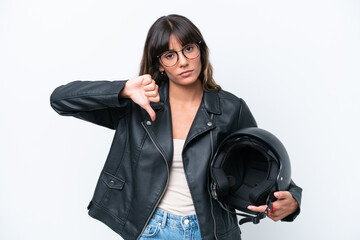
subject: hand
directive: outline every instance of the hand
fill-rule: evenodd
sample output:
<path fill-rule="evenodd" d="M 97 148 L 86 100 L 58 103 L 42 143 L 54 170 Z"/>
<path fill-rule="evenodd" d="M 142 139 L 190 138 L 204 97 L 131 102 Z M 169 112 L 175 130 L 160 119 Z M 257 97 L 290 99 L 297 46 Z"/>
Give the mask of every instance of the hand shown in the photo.
<path fill-rule="evenodd" d="M 147 111 L 150 116 L 152 121 L 155 121 L 156 117 L 154 110 L 150 107 L 150 102 L 160 102 L 160 97 L 158 91 L 158 86 L 149 74 L 136 77 L 127 81 L 124 88 L 119 94 L 119 98 L 129 98 L 145 110 Z"/>
<path fill-rule="evenodd" d="M 298 206 L 297 202 L 288 191 L 277 191 L 279 192 L 274 192 L 274 196 L 278 199 L 276 200 L 278 201 L 272 202 L 274 211 L 269 214 L 268 215 L 269 218 L 276 222 L 284 218 L 293 213 L 297 210 Z M 266 205 L 256 206 L 251 206 L 251 205 L 247 207 L 249 210 L 259 212 L 265 212 L 265 211 L 267 207 Z"/>

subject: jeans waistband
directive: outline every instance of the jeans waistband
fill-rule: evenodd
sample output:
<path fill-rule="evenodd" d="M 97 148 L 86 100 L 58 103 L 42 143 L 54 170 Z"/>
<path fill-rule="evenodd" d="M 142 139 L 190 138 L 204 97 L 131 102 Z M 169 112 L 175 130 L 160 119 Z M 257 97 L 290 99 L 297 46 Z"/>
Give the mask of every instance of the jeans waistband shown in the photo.
<path fill-rule="evenodd" d="M 153 218 L 153 219 L 161 223 L 161 227 L 163 228 L 167 225 L 174 227 L 177 227 L 185 229 L 183 230 L 190 228 L 198 226 L 198 223 L 196 215 L 183 216 L 179 216 L 174 214 L 172 214 L 164 210 L 158 208 L 154 213 Z"/>

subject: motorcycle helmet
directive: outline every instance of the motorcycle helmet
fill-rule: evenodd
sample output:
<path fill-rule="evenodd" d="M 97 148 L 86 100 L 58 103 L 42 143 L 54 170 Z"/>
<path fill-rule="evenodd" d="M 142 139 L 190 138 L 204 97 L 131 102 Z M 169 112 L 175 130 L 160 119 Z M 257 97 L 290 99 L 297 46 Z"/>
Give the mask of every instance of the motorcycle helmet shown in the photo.
<path fill-rule="evenodd" d="M 285 148 L 278 138 L 269 132 L 263 129 L 252 127 L 242 129 L 235 132 L 223 140 L 218 147 L 211 161 L 210 173 L 211 179 L 210 190 L 213 198 L 218 201 L 221 207 L 227 211 L 245 217 L 239 221 L 239 225 L 248 222 L 259 223 L 260 219 L 264 218 L 272 208 L 271 202 L 276 200 L 273 194 L 276 191 L 284 191 L 288 190 L 291 180 L 291 169 L 289 157 Z M 250 205 L 266 205 L 269 207 L 262 213 L 254 212 L 246 208 Z M 228 207 L 244 212 L 249 214 L 236 213 Z"/>

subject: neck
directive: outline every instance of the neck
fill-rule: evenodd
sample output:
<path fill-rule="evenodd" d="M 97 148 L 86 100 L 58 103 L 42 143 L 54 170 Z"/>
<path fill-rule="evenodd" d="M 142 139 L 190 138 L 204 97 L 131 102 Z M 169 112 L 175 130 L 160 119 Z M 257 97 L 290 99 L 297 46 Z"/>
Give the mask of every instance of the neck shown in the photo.
<path fill-rule="evenodd" d="M 178 102 L 187 103 L 191 104 L 192 103 L 201 101 L 203 95 L 203 91 L 200 80 L 197 81 L 193 83 L 194 84 L 183 86 L 185 85 L 179 85 L 169 81 L 169 97 L 172 102 Z"/>

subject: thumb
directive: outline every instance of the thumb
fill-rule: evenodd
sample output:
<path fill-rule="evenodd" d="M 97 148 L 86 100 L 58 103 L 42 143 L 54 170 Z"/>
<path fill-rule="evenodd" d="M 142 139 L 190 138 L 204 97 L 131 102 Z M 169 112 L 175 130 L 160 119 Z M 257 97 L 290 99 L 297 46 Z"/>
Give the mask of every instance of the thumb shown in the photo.
<path fill-rule="evenodd" d="M 277 191 L 279 192 L 274 192 L 274 196 L 278 199 L 283 199 L 287 198 L 290 193 L 286 191 Z"/>
<path fill-rule="evenodd" d="M 146 104 L 148 105 L 143 106 L 143 108 L 149 115 L 152 121 L 155 121 L 156 117 L 156 115 L 154 111 L 150 105 L 151 104 Z"/>

